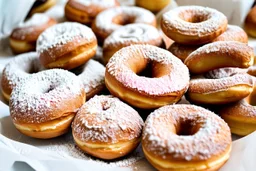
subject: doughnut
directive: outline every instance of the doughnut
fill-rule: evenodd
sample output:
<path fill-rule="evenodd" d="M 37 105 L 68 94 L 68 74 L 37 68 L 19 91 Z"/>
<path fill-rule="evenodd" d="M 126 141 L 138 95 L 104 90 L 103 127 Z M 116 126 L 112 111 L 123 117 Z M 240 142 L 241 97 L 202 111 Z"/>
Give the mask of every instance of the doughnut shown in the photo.
<path fill-rule="evenodd" d="M 254 66 L 250 66 L 248 69 L 247 73 L 255 77 L 256 77 L 256 65 L 252 65 Z"/>
<path fill-rule="evenodd" d="M 135 149 L 139 144 L 141 139 L 142 129 L 144 124 L 142 119 L 137 112 L 132 108 L 118 99 L 112 96 L 105 96 L 95 96 L 85 103 L 78 111 L 72 124 L 72 132 L 75 142 L 80 149 L 86 153 L 98 158 L 109 160 L 119 158 L 126 155 Z"/>
<path fill-rule="evenodd" d="M 56 22 L 53 18 L 51 18 L 44 14 L 35 14 L 29 19 L 23 23 L 13 30 L 10 36 L 10 46 L 13 52 L 17 54 L 31 51 L 35 51 L 36 47 L 36 42 L 38 37 L 44 30 L 53 25 L 57 23 Z"/>
<path fill-rule="evenodd" d="M 195 78 L 190 80 L 189 88 L 186 94 L 186 99 L 191 102 L 197 104 L 225 104 L 241 100 L 250 94 L 253 90 L 253 79 L 247 73 L 246 75 L 247 69 L 231 68 L 220 68 L 222 69 L 217 69 L 210 72 L 206 74 L 204 78 Z"/>
<path fill-rule="evenodd" d="M 149 115 L 145 122 L 145 124 L 142 135 L 142 146 L 144 154 L 148 161 L 158 170 L 165 171 L 169 170 L 176 171 L 211 171 L 218 170 L 228 159 L 230 155 L 232 143 L 230 130 L 227 124 L 218 116 L 214 113 L 201 107 L 192 105 L 181 104 L 179 105 L 170 105 L 159 108 Z"/>
<path fill-rule="evenodd" d="M 10 114 L 13 122 L 15 126 L 19 131 L 25 135 L 36 138 L 45 139 L 56 137 L 61 135 L 67 132 L 76 113 L 78 109 L 82 106 L 85 101 L 85 94 L 83 86 L 81 81 L 73 74 L 71 72 L 59 69 L 53 69 L 51 70 L 42 71 L 27 78 L 20 82 L 13 90 L 11 94 L 10 101 Z"/>
<path fill-rule="evenodd" d="M 237 41 L 243 43 L 248 43 L 248 37 L 247 35 L 242 28 L 239 27 L 234 25 L 228 25 L 227 30 L 211 42 L 224 41 Z M 167 49 L 176 56 L 183 61 L 193 52 L 200 47 L 202 46 L 198 45 L 186 45 L 175 42 Z"/>
<path fill-rule="evenodd" d="M 219 111 L 220 116 L 224 119 L 226 123 L 228 123 L 232 133 L 235 134 L 242 136 L 248 135 L 256 130 L 256 110 L 255 106 L 250 105 L 246 100 L 241 100 L 241 101 L 231 104 L 227 105 L 224 107 Z"/>
<path fill-rule="evenodd" d="M 3 70 L 1 80 L 1 87 L 2 93 L 6 100 L 9 101 L 10 95 L 14 87 L 20 83 L 20 82 L 33 73 L 39 72 L 39 71 L 43 70 L 43 68 L 40 63 L 38 56 L 35 52 L 32 52 L 28 53 L 19 55 L 13 59 L 7 64 L 6 65 Z"/>
<path fill-rule="evenodd" d="M 106 67 L 105 80 L 106 86 L 111 93 L 113 95 L 133 106 L 144 109 L 150 109 L 157 108 L 164 105 L 178 102 L 181 98 L 188 88 L 190 76 L 189 75 L 188 69 L 181 61 L 166 50 L 150 45 L 130 45 L 132 46 L 125 47 L 120 50 L 111 58 Z M 142 76 L 146 73 L 152 73 L 149 75 Z"/>
<path fill-rule="evenodd" d="M 254 6 L 249 12 L 246 17 L 244 25 L 245 30 L 249 36 L 256 37 L 256 30 L 255 32 L 256 25 L 256 6 Z"/>
<path fill-rule="evenodd" d="M 42 13 L 44 12 L 56 4 L 58 2 L 55 0 L 35 0 L 35 1 L 29 13 L 30 16 L 36 13 Z"/>
<path fill-rule="evenodd" d="M 100 92 L 105 88 L 105 81 L 104 83 L 105 75 L 105 68 L 103 65 L 96 61 L 91 59 L 85 64 L 77 68 L 72 70 L 72 72 L 76 74 L 80 79 L 83 83 L 86 94 L 86 98 L 89 99 Z"/>
<path fill-rule="evenodd" d="M 248 43 L 248 37 L 246 33 L 241 27 L 233 25 L 228 25 L 227 28 L 227 30 L 211 42 L 222 41 L 237 41 L 243 43 Z"/>
<path fill-rule="evenodd" d="M 184 62 L 187 67 L 188 67 L 190 72 L 195 74 L 199 74 L 204 73 L 211 70 L 224 67 L 234 67 L 247 68 L 253 64 L 254 58 L 254 53 L 253 48 L 252 48 L 246 44 L 238 42 L 232 41 L 220 41 L 218 42 L 214 42 L 203 46 L 199 48 L 193 52 L 186 58 Z"/>
<path fill-rule="evenodd" d="M 90 0 L 70 0 L 66 3 L 65 8 L 65 15 L 68 20 L 90 25 L 92 22 L 100 12 L 113 7 L 119 6 L 119 2 L 116 0 L 98 0 L 94 1 Z"/>
<path fill-rule="evenodd" d="M 163 31 L 167 36 L 173 40 L 178 43 L 195 45 L 196 44 L 204 44 L 210 42 L 216 38 L 220 35 L 226 30 L 227 26 L 227 19 L 225 15 L 218 11 L 214 9 L 206 7 L 196 6 L 181 6 L 164 13 L 162 19 L 161 23 L 161 27 Z"/>
<path fill-rule="evenodd" d="M 163 42 L 162 38 L 160 34 L 156 28 L 152 26 L 147 24 L 136 23 L 134 24 L 130 24 L 122 27 L 113 32 L 112 34 L 105 39 L 103 46 L 103 55 L 105 63 L 107 63 L 114 53 L 124 47 L 135 44 L 148 44 L 156 46 L 163 46 Z"/>
<path fill-rule="evenodd" d="M 145 9 L 137 7 L 133 7 L 123 6 L 121 7 L 117 7 L 108 9 L 102 12 L 98 15 L 97 16 L 92 25 L 92 29 L 96 35 L 98 39 L 99 42 L 103 42 L 112 32 L 116 30 L 123 25 L 125 25 L 133 23 L 142 23 L 151 25 L 156 26 L 156 19 L 153 13 Z"/>
<path fill-rule="evenodd" d="M 96 37 L 90 28 L 81 24 L 73 22 L 65 22 L 63 23 L 54 25 L 54 26 L 49 28 L 42 33 L 39 37 L 37 41 L 37 45 L 36 49 L 39 56 L 41 62 L 44 67 L 49 68 L 61 68 L 69 70 L 79 66 L 85 63 L 96 54 L 97 45 L 97 41 Z"/>
<path fill-rule="evenodd" d="M 172 43 L 170 47 L 168 49 L 169 53 L 170 52 L 184 62 L 187 57 L 193 52 L 201 46 L 195 45 L 186 45 L 180 44 L 176 42 L 175 42 L 173 43 Z"/>
<path fill-rule="evenodd" d="M 155 13 L 158 12 L 166 6 L 172 1 L 170 0 L 157 0 L 159 1 L 151 0 L 146 0 L 148 1 L 142 0 L 135 0 L 136 7 L 137 6 L 138 6 L 149 10 Z"/>

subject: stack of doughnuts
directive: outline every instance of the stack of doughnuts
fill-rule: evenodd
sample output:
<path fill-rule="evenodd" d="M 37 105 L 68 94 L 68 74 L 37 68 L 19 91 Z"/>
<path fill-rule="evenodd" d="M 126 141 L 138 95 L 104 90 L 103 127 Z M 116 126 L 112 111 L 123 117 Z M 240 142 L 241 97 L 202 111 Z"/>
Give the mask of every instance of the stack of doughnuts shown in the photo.
<path fill-rule="evenodd" d="M 5 66 L 1 80 L 2 93 L 9 102 L 11 118 L 15 127 L 23 134 L 32 137 L 42 139 L 52 138 L 65 134 L 71 128 L 76 146 L 85 153 L 104 160 L 111 160 L 120 158 L 132 152 L 141 142 L 143 151 L 148 161 L 158 170 L 218 170 L 228 159 L 232 148 L 231 132 L 240 135 L 246 135 L 256 130 L 256 113 L 251 104 L 255 103 L 252 98 L 256 96 L 255 79 L 254 54 L 252 48 L 247 45 L 248 39 L 247 34 L 238 26 L 229 25 L 226 17 L 220 12 L 214 9 L 197 6 L 185 6 L 176 8 L 163 14 L 161 25 L 162 30 L 166 36 L 174 41 L 168 50 L 164 49 L 163 38 L 156 26 L 156 19 L 153 13 L 140 7 L 122 6 L 115 0 L 69 0 L 65 6 L 65 16 L 69 22 L 58 23 L 43 14 L 36 14 L 25 22 L 23 27 L 14 30 L 10 38 L 10 43 L 14 52 L 19 53 L 36 50 L 36 52 L 27 53 L 17 56 Z M 103 46 L 104 65 L 92 59 L 95 55 L 99 46 Z M 146 110 L 151 112 L 144 123 L 141 117 Z M 192 104 L 175 104 L 180 103 L 183 96 Z M 217 108 L 216 113 L 202 107 Z M 37 25 L 32 28 L 35 23 L 41 23 L 42 28 Z M 35 18 L 37 22 L 29 22 Z M 21 50 L 26 45 L 27 50 Z M 138 2 L 140 6 L 145 5 Z M 150 9 L 154 11 L 159 9 Z"/>
<path fill-rule="evenodd" d="M 250 106 L 244 99 L 252 93 L 254 88 L 254 78 L 247 73 L 253 73 L 249 67 L 253 65 L 254 59 L 254 53 L 252 48 L 247 45 L 248 38 L 245 32 L 237 26 L 227 25 L 227 20 L 225 16 L 213 9 L 194 6 L 187 6 L 183 7 L 179 7 L 164 14 L 161 25 L 164 33 L 175 42 L 169 47 L 169 51 L 181 59 L 188 68 L 192 76 L 188 90 L 185 95 L 187 100 L 191 103 L 204 106 L 209 105 L 213 108 L 219 108 L 218 112 L 230 126 L 231 132 L 240 135 L 246 135 L 256 130 L 256 126 L 251 116 L 256 114 L 245 106 Z"/>

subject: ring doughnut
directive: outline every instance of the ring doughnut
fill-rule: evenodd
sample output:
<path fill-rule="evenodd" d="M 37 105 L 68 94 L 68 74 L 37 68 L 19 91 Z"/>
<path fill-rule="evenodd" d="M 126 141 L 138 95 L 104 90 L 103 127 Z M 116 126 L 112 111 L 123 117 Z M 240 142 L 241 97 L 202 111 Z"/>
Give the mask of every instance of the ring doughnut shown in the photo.
<path fill-rule="evenodd" d="M 105 63 L 107 63 L 114 53 L 124 47 L 135 44 L 148 44 L 160 47 L 161 46 L 163 46 L 163 42 L 162 38 L 160 34 L 156 28 L 152 26 L 147 24 L 136 23 L 134 24 L 130 24 L 122 27 L 113 32 L 110 36 L 105 39 L 103 46 L 103 55 Z"/>
<path fill-rule="evenodd" d="M 36 42 L 38 37 L 44 30 L 53 25 L 57 23 L 56 22 L 53 18 L 51 18 L 44 14 L 35 14 L 29 19 L 23 23 L 13 30 L 10 36 L 10 46 L 13 52 L 19 54 L 17 53 L 22 53 L 26 52 L 33 51 L 36 49 Z"/>
<path fill-rule="evenodd" d="M 188 67 L 190 72 L 195 74 L 199 74 L 204 73 L 211 70 L 224 67 L 234 67 L 247 68 L 253 64 L 254 60 L 254 53 L 253 48 L 252 48 L 246 44 L 238 42 L 232 41 L 220 41 L 218 42 L 214 42 L 203 46 L 199 48 L 193 52 L 188 56 L 184 62 L 187 67 Z"/>
<path fill-rule="evenodd" d="M 36 49 L 38 54 L 39 54 L 40 60 L 43 66 L 47 68 L 55 68 L 72 69 L 85 63 L 96 54 L 97 45 L 97 41 L 96 37 L 90 28 L 81 24 L 72 22 L 66 22 L 59 24 L 57 24 L 45 30 L 39 37 L 37 41 L 37 45 Z"/>
<path fill-rule="evenodd" d="M 224 119 L 226 123 L 228 123 L 232 133 L 235 134 L 242 136 L 248 135 L 256 130 L 256 110 L 255 106 L 250 105 L 246 100 L 242 100 L 233 104 L 230 104 L 222 108 L 219 112 L 220 116 Z"/>
<path fill-rule="evenodd" d="M 183 7 L 178 7 L 167 12 L 163 14 L 161 23 L 161 27 L 163 31 L 167 36 L 173 40 L 178 43 L 185 44 L 193 44 L 191 45 L 200 44 L 204 44 L 210 42 L 216 38 L 226 30 L 227 26 L 227 19 L 224 14 L 214 9 L 205 7 L 197 6 L 181 6 Z"/>
<path fill-rule="evenodd" d="M 209 171 L 218 170 L 228 159 L 230 155 L 232 141 L 229 127 L 221 118 L 212 112 L 201 107 L 190 105 L 186 105 L 170 105 L 159 108 L 149 115 L 144 126 L 142 138 L 142 146 L 144 154 L 150 163 L 158 170 L 165 171 L 169 170 L 190 171 Z"/>
<path fill-rule="evenodd" d="M 32 52 L 28 53 L 19 55 L 12 60 L 7 64 L 3 70 L 1 79 L 1 83 L 2 93 L 6 100 L 9 101 L 10 95 L 14 87 L 17 85 L 24 79 L 31 74 L 43 70 L 43 68 L 40 63 L 38 56 L 35 52 Z"/>
<path fill-rule="evenodd" d="M 103 42 L 111 33 L 123 25 L 134 23 L 142 23 L 151 25 L 156 26 L 156 19 L 153 13 L 145 9 L 137 7 L 133 7 L 123 6 L 121 7 L 117 7 L 108 9 L 102 12 L 98 15 L 97 16 L 92 25 L 92 29 L 96 35 L 98 39 L 99 42 Z"/>
<path fill-rule="evenodd" d="M 81 66 L 72 70 L 72 72 L 76 74 L 80 79 L 83 83 L 86 94 L 86 98 L 89 99 L 100 92 L 105 88 L 105 80 L 104 82 L 105 76 L 105 68 L 103 65 L 96 61 L 91 59 L 88 62 Z"/>
<path fill-rule="evenodd" d="M 73 21 L 74 21 L 85 24 L 90 25 L 99 13 L 109 8 L 119 6 L 119 2 L 116 0 L 99 0 L 95 1 L 87 0 L 70 0 L 66 3 L 65 8 L 65 15 L 68 20 Z"/>
<path fill-rule="evenodd" d="M 12 118 L 14 124 L 17 129 L 22 133 L 28 136 L 36 138 L 45 139 L 56 137 L 61 135 L 67 132 L 70 125 L 78 109 L 82 106 L 85 101 L 85 94 L 83 86 L 79 79 L 73 74 L 67 71 L 58 69 L 53 69 L 51 70 L 42 71 L 29 77 L 28 77 L 15 87 L 14 88 L 11 94 L 10 101 L 10 114 Z"/>
<path fill-rule="evenodd" d="M 106 67 L 105 80 L 106 86 L 111 93 L 131 105 L 139 108 L 148 109 L 158 108 L 158 107 L 177 102 L 187 90 L 189 83 L 189 77 L 188 68 L 177 58 L 167 51 L 152 45 L 131 45 L 120 50 L 111 58 Z M 147 76 L 139 76 L 144 72 L 142 71 L 148 68 L 151 75 Z"/>
<path fill-rule="evenodd" d="M 189 88 L 186 94 L 186 98 L 187 100 L 196 104 L 225 104 L 238 101 L 244 98 L 250 94 L 253 90 L 253 79 L 246 73 L 246 69 L 232 68 L 222 68 L 211 71 L 205 75 L 207 78 L 198 78 L 190 80 Z"/>
<path fill-rule="evenodd" d="M 247 33 L 249 35 L 253 37 L 256 37 L 256 33 L 255 29 L 256 25 L 256 6 L 254 6 L 249 12 L 247 15 L 246 19 L 245 20 L 244 26 L 245 30 Z"/>
<path fill-rule="evenodd" d="M 74 139 L 79 148 L 83 151 L 89 154 L 98 158 L 110 160 L 111 159 L 115 159 L 126 155 L 132 151 L 137 147 L 140 142 L 142 132 L 142 128 L 144 124 L 142 119 L 136 111 L 132 108 L 118 99 L 111 96 L 95 96 L 92 98 L 81 107 L 74 119 L 72 126 L 72 131 Z"/>

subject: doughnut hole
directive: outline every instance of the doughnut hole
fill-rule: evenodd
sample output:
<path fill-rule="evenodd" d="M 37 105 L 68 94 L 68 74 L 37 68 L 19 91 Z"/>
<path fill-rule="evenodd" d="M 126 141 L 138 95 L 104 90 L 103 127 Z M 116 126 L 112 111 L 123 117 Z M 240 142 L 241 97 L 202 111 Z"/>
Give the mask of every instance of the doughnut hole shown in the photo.
<path fill-rule="evenodd" d="M 123 14 L 124 15 L 119 15 L 115 16 L 112 20 L 113 23 L 120 25 L 124 25 L 131 24 L 135 22 L 136 18 L 135 16 L 127 16 Z"/>
<path fill-rule="evenodd" d="M 196 12 L 189 10 L 185 10 L 187 11 L 183 12 L 178 15 L 182 20 L 192 23 L 198 23 L 203 22 L 209 19 L 210 18 L 209 14 L 200 13 L 196 13 Z"/>
<path fill-rule="evenodd" d="M 182 120 L 177 124 L 176 129 L 176 134 L 180 136 L 191 136 L 197 133 L 202 126 L 201 124 L 197 123 L 197 119 L 199 118 L 195 118 L 195 119 Z"/>

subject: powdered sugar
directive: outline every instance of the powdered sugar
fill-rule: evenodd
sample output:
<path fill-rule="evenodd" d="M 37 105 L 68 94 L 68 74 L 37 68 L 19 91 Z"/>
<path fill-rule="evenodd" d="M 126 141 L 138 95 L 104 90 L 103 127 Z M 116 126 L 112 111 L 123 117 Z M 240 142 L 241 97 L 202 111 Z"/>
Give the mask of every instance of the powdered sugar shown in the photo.
<path fill-rule="evenodd" d="M 116 2 L 116 0 L 74 0 L 77 2 L 85 6 L 96 5 L 94 6 L 99 6 L 103 8 L 106 8 L 115 6 Z"/>
<path fill-rule="evenodd" d="M 19 24 L 19 28 L 30 27 L 34 26 L 38 26 L 42 25 L 46 23 L 50 20 L 50 16 L 49 18 L 47 15 L 39 13 L 34 14 L 31 18 L 30 18 L 24 22 Z"/>
<path fill-rule="evenodd" d="M 168 155 L 178 160 L 197 161 L 203 161 L 211 158 L 217 155 L 224 154 L 231 144 L 231 135 L 230 130 L 226 123 L 219 117 L 213 113 L 201 107 L 196 106 L 192 105 L 168 105 L 170 106 L 165 106 L 156 110 L 150 114 L 145 123 L 142 142 L 143 146 L 146 150 L 163 159 L 168 160 Z M 182 123 L 186 123 L 194 127 L 200 126 L 199 130 L 192 135 L 182 136 L 177 135 L 177 128 Z"/>
<path fill-rule="evenodd" d="M 94 34 L 90 28 L 81 24 L 73 22 L 65 22 L 63 23 L 54 25 L 46 30 L 38 37 L 37 44 L 36 48 L 38 53 L 41 53 L 46 50 L 57 46 L 61 46 L 70 42 L 75 39 L 79 38 L 86 39 L 89 41 L 96 38 Z"/>
<path fill-rule="evenodd" d="M 7 93 L 11 93 L 11 92 L 13 88 L 14 87 L 20 83 L 20 82 L 31 74 L 35 73 L 44 69 L 40 63 L 38 56 L 35 52 L 31 52 L 25 54 L 19 55 L 9 62 L 5 67 L 3 71 L 1 84 L 5 86 L 3 87 L 2 85 L 3 90 Z"/>
<path fill-rule="evenodd" d="M 232 76 L 236 74 L 246 74 L 248 69 L 236 68 L 230 67 L 226 67 L 224 68 L 220 68 L 207 72 L 205 75 L 206 78 L 214 79 L 218 79 Z"/>
<path fill-rule="evenodd" d="M 147 94 L 154 95 L 160 95 L 172 92 L 182 91 L 188 87 L 189 77 L 188 68 L 177 58 L 167 51 L 154 46 L 148 45 L 134 45 L 123 48 L 116 53 L 114 55 L 110 60 L 106 66 L 107 72 L 117 79 L 117 81 L 130 89 L 133 89 Z M 128 60 L 135 56 L 139 58 L 142 58 L 141 61 L 147 60 L 149 64 L 149 62 L 155 62 L 168 67 L 170 72 L 163 76 L 156 78 L 150 78 L 142 76 L 138 76 L 134 71 L 132 71 L 129 65 Z"/>
<path fill-rule="evenodd" d="M 78 75 L 78 76 L 83 83 L 86 94 L 87 93 L 91 91 L 95 88 L 99 86 L 104 85 L 105 73 L 105 67 L 101 64 L 98 62 L 93 60 L 89 60 L 87 63 L 80 67 L 76 70 L 73 71 Z"/>
<path fill-rule="evenodd" d="M 52 120 L 61 117 L 62 114 L 70 112 L 75 112 L 80 107 L 79 104 L 82 105 L 83 101 L 82 95 L 84 94 L 83 86 L 79 79 L 73 74 L 67 71 L 59 69 L 53 69 L 51 70 L 46 70 L 30 76 L 20 82 L 13 90 L 11 94 L 10 101 L 10 113 L 14 121 L 29 123 L 40 123 Z M 80 102 L 78 97 L 81 97 L 82 101 Z M 67 100 L 70 106 L 66 106 Z"/>
<path fill-rule="evenodd" d="M 190 36 L 197 36 L 201 37 L 206 35 L 210 35 L 214 32 L 219 30 L 219 28 L 223 26 L 224 22 L 225 24 L 227 23 L 227 19 L 224 14 L 214 9 L 206 7 L 196 6 L 182 6 L 171 10 L 166 13 L 163 14 L 163 25 L 165 25 L 165 27 L 170 29 L 173 28 L 179 33 Z M 187 22 L 185 18 L 183 20 L 182 17 L 190 16 L 192 15 L 196 15 L 201 18 L 202 18 L 206 19 L 204 21 L 195 23 Z"/>
<path fill-rule="evenodd" d="M 143 121 L 137 112 L 132 108 L 118 99 L 111 96 L 95 96 L 86 102 L 78 112 L 76 116 L 72 125 L 74 137 L 79 137 L 80 141 L 86 142 L 90 141 L 91 142 L 110 143 L 112 144 L 124 141 L 125 140 L 131 140 L 140 137 L 142 131 Z"/>
<path fill-rule="evenodd" d="M 160 45 L 162 40 L 160 34 L 156 28 L 150 25 L 138 23 L 134 23 L 136 24 L 130 24 L 122 27 L 113 32 L 104 42 L 104 44 L 103 48 L 105 48 L 109 46 L 114 46 L 120 44 L 148 44 L 152 41 L 156 41 L 158 43 L 154 43 Z"/>
<path fill-rule="evenodd" d="M 143 23 L 150 24 L 155 23 L 156 20 L 154 14 L 149 11 L 142 8 L 137 7 L 133 7 L 123 6 L 121 7 L 117 7 L 109 9 L 106 10 L 102 12 L 97 16 L 95 21 L 95 25 L 97 28 L 98 29 L 109 34 L 110 34 L 115 30 L 120 27 L 120 25 L 113 22 L 113 19 L 117 17 L 117 16 L 121 16 L 124 21 L 128 21 L 132 20 L 134 24 L 135 23 Z"/>

